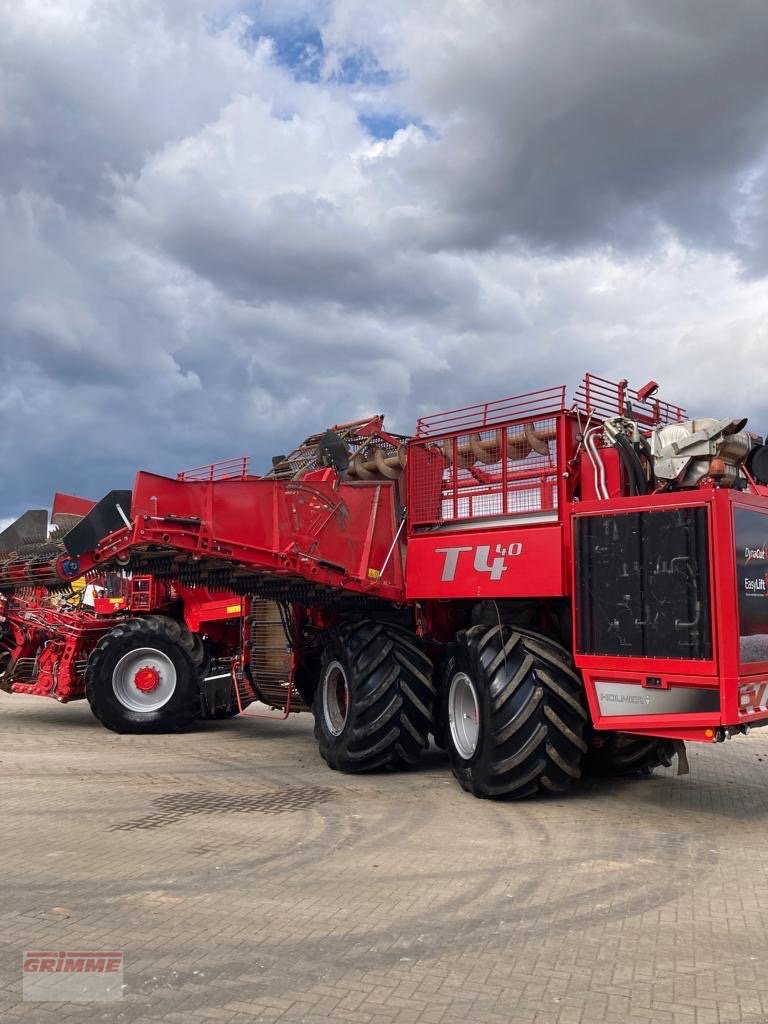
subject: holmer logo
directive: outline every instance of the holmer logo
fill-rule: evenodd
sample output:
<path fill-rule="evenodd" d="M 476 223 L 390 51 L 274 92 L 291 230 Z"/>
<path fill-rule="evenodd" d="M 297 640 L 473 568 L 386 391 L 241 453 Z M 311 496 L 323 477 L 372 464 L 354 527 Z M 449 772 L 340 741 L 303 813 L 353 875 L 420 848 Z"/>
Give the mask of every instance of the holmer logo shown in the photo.
<path fill-rule="evenodd" d="M 454 582 L 460 559 L 463 554 L 470 554 L 474 552 L 473 567 L 475 572 L 488 574 L 493 581 L 501 580 L 504 573 L 508 570 L 507 559 L 521 556 L 523 549 L 522 543 L 516 542 L 507 546 L 500 544 L 495 545 L 494 555 L 491 560 L 491 545 L 461 546 L 454 546 L 435 549 L 436 553 L 445 555 L 441 578 L 441 582 Z"/>
<path fill-rule="evenodd" d="M 607 702 L 611 702 L 640 705 L 651 705 L 651 699 L 650 695 L 638 695 L 619 693 L 607 691 L 601 695 L 601 700 Z"/>
<path fill-rule="evenodd" d="M 24 1000 L 81 1002 L 118 1000 L 122 998 L 123 953 L 119 951 L 55 951 L 25 951 L 23 955 L 23 996 Z"/>

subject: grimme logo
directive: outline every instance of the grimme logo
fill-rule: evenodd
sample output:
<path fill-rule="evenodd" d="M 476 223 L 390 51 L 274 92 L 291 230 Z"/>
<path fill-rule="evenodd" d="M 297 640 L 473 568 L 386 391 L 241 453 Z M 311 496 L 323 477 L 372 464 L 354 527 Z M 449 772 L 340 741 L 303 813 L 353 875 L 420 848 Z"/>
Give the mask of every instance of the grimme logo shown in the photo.
<path fill-rule="evenodd" d="M 116 973 L 122 970 L 123 954 L 111 952 L 24 952 L 24 958 L 23 969 L 24 973 L 62 973 L 90 972 L 99 973 Z"/>
<path fill-rule="evenodd" d="M 35 1001 L 69 1001 L 74 1002 L 111 1001 L 121 999 L 123 992 L 123 953 L 112 951 L 55 951 L 24 951 L 23 956 L 23 999 Z"/>
<path fill-rule="evenodd" d="M 522 543 L 516 542 L 507 546 L 500 544 L 495 545 L 494 556 L 491 560 L 491 545 L 463 546 L 455 546 L 435 549 L 437 555 L 441 553 L 445 555 L 441 578 L 441 582 L 451 582 L 455 579 L 461 555 L 474 553 L 473 566 L 474 572 L 487 573 L 492 581 L 498 581 L 509 568 L 506 559 L 521 556 L 523 549 Z"/>

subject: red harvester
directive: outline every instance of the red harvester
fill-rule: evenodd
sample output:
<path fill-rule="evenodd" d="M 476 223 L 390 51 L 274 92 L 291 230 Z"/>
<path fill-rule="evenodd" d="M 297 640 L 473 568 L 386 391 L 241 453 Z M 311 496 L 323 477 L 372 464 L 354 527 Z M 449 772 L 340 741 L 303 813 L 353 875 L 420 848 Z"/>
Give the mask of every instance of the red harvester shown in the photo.
<path fill-rule="evenodd" d="M 431 733 L 447 749 L 458 782 L 478 796 L 519 796 L 566 789 L 584 770 L 609 774 L 649 770 L 677 755 L 679 770 L 686 770 L 684 740 L 719 742 L 768 720 L 768 446 L 745 430 L 746 420 L 688 419 L 683 409 L 658 400 L 654 381 L 638 390 L 587 375 L 571 403 L 562 386 L 420 419 L 411 439 L 385 432 L 382 417 L 343 425 L 309 439 L 262 477 L 235 461 L 172 478 L 139 472 L 132 492 L 111 492 L 63 537 L 63 550 L 33 558 L 19 550 L 0 563 L 0 586 L 9 605 L 79 577 L 120 573 L 128 586 L 142 578 L 159 593 L 147 610 L 122 609 L 119 621 L 79 611 L 101 630 L 94 644 L 83 631 L 69 659 L 98 718 L 117 731 L 177 730 L 201 715 L 231 715 L 256 698 L 287 712 L 312 707 L 320 752 L 332 768 L 354 771 L 413 765 Z M 63 660 L 63 626 L 53 619 L 40 625 L 32 676 L 41 677 L 49 644 L 59 644 L 49 661 Z M 6 685 L 20 690 L 12 657 L 5 670 Z"/>

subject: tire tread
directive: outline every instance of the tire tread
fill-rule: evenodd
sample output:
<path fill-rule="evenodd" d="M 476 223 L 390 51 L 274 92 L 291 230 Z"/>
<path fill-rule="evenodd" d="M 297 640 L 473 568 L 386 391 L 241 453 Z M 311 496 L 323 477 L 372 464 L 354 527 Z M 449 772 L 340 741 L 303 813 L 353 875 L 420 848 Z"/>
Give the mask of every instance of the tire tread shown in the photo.
<path fill-rule="evenodd" d="M 322 662 L 322 673 L 330 662 L 336 660 L 343 664 L 347 673 L 351 700 L 349 724 L 339 737 L 332 737 L 324 725 L 322 704 L 323 686 L 317 685 L 314 698 L 315 732 L 321 755 L 332 768 L 351 772 L 408 768 L 414 765 L 427 745 L 432 722 L 434 691 L 431 660 L 419 649 L 415 635 L 403 627 L 369 620 L 343 624 L 330 634 Z"/>
<path fill-rule="evenodd" d="M 473 757 L 464 761 L 447 738 L 454 772 L 462 787 L 481 797 L 523 797 L 545 792 L 563 792 L 581 776 L 581 763 L 587 747 L 584 737 L 588 718 L 582 681 L 573 667 L 571 656 L 555 639 L 531 629 L 502 624 L 486 625 L 480 624 L 458 634 L 453 657 L 449 659 L 445 685 L 449 686 L 453 671 L 466 671 L 480 692 L 481 712 L 480 746 Z"/>

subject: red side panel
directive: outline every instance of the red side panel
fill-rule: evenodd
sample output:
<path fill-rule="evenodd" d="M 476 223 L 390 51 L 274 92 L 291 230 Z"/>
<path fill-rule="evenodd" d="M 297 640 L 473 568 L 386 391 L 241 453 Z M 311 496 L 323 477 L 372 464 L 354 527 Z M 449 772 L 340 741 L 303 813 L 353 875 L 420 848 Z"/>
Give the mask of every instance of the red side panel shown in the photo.
<path fill-rule="evenodd" d="M 237 596 L 231 595 L 223 599 L 194 602 L 185 601 L 184 610 L 186 623 L 193 632 L 198 632 L 202 630 L 204 625 L 218 621 L 242 618 L 243 612 L 243 600 Z"/>
<path fill-rule="evenodd" d="M 505 528 L 481 531 L 444 532 L 411 537 L 408 545 L 406 590 L 408 599 L 449 598 L 557 597 L 566 594 L 563 561 L 563 530 L 559 524 L 545 526 Z"/>
<path fill-rule="evenodd" d="M 52 511 L 52 517 L 62 514 L 66 515 L 85 516 L 90 512 L 96 503 L 90 499 L 72 495 L 65 494 L 58 492 L 54 495 Z"/>
<path fill-rule="evenodd" d="M 134 522 L 132 536 L 119 539 L 125 551 L 152 544 L 236 564 L 240 569 L 301 577 L 316 582 L 401 600 L 403 589 L 400 546 L 397 542 L 401 521 L 395 501 L 396 492 L 392 481 L 341 483 L 333 470 L 319 470 L 290 481 L 250 478 L 245 480 L 181 481 L 139 472 L 134 488 L 131 515 Z M 109 537 L 101 548 L 111 558 Z"/>

